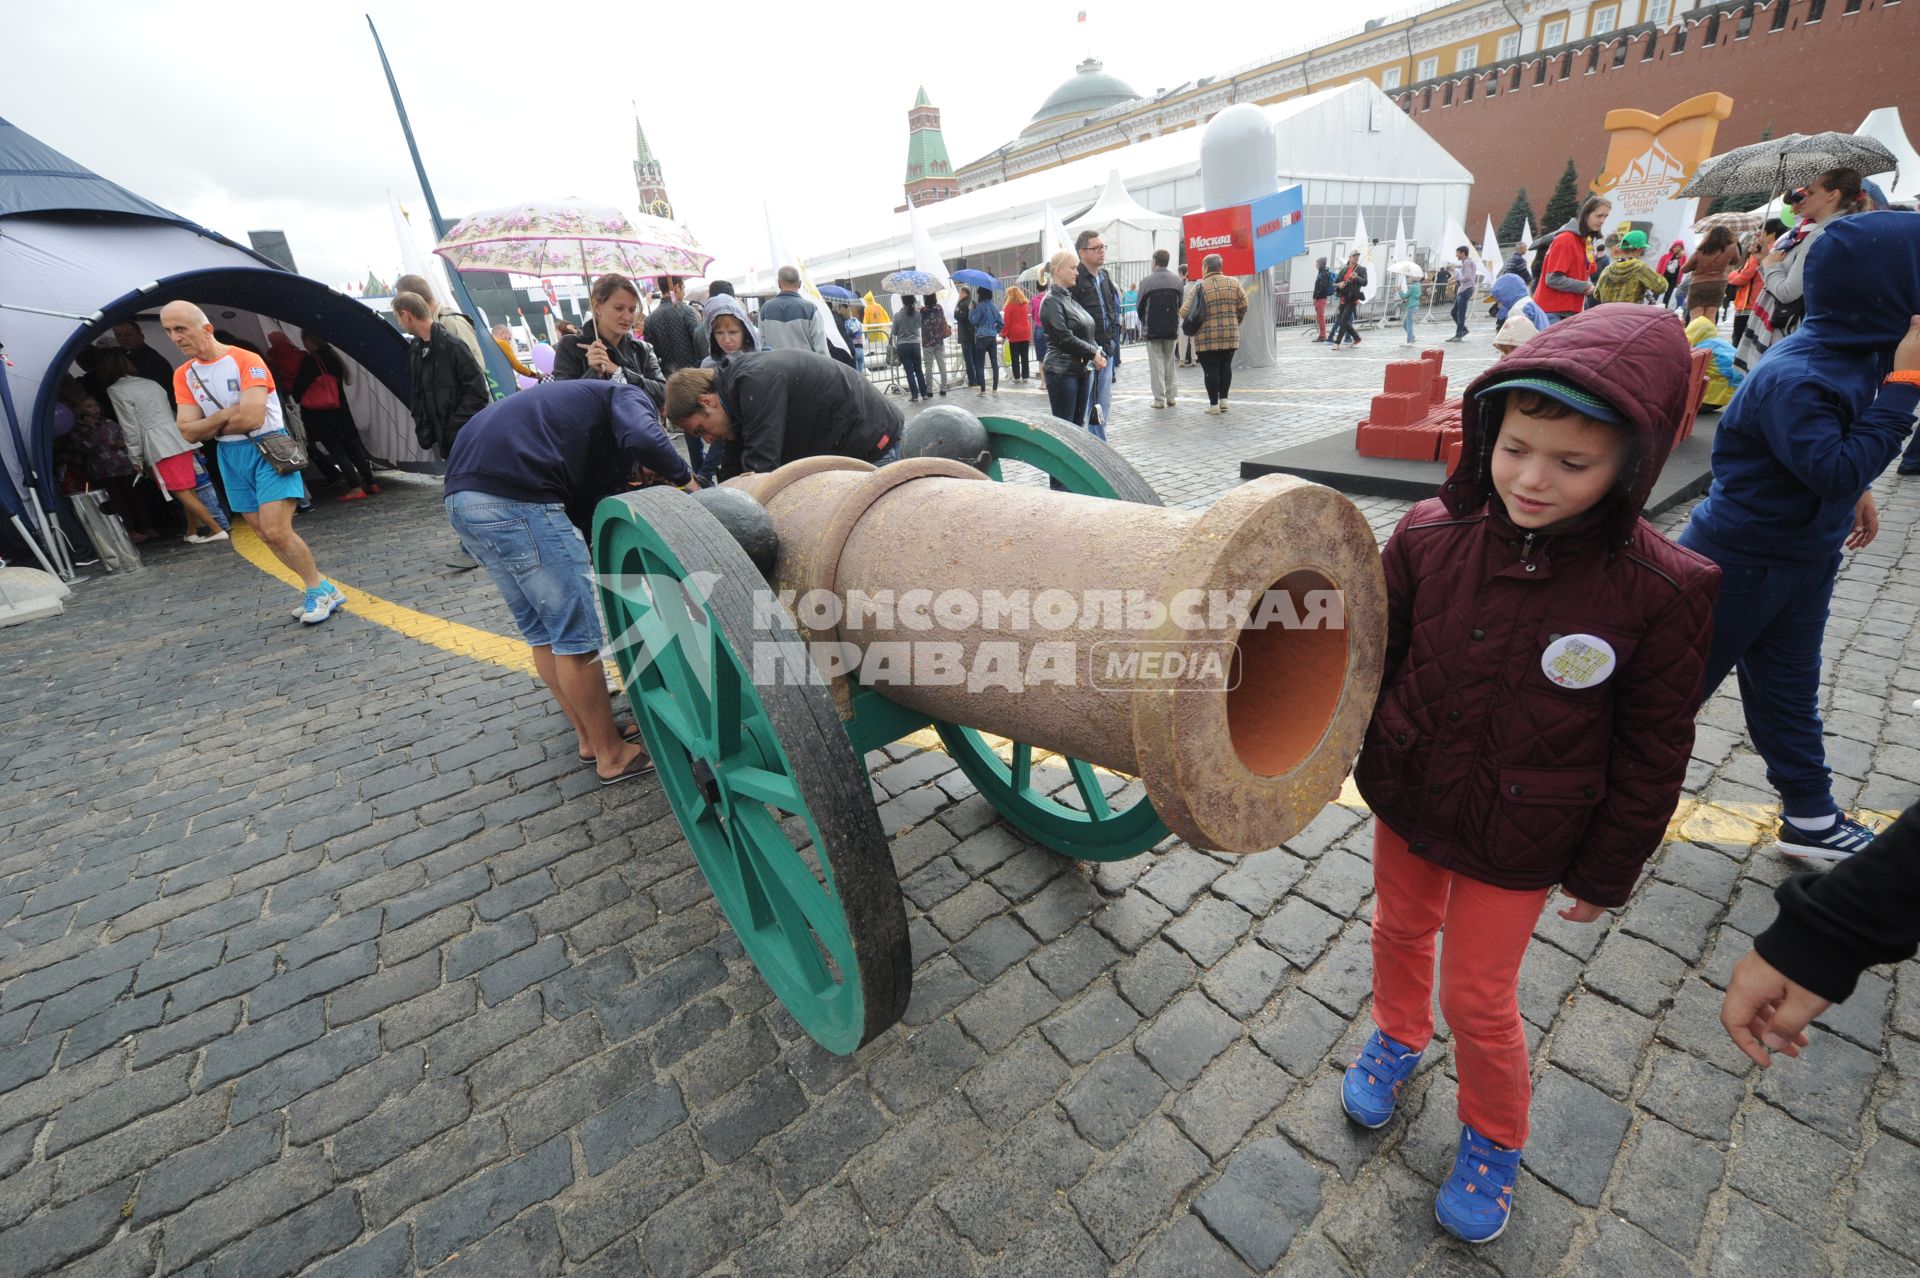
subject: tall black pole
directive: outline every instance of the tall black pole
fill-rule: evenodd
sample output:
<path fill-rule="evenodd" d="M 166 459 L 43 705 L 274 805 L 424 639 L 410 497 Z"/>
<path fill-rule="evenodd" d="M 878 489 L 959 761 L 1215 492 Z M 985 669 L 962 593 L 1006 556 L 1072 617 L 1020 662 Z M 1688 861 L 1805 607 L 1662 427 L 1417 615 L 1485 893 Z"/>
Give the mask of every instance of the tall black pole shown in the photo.
<path fill-rule="evenodd" d="M 445 235 L 452 225 L 442 217 L 424 166 L 393 71 L 371 16 L 366 15 L 426 204 L 436 241 Z M 512 370 L 490 336 L 480 343 L 492 398 L 499 399 L 513 386 Z M 456 309 L 471 317 L 479 313 L 467 291 L 459 271 L 449 263 L 446 271 Z"/>

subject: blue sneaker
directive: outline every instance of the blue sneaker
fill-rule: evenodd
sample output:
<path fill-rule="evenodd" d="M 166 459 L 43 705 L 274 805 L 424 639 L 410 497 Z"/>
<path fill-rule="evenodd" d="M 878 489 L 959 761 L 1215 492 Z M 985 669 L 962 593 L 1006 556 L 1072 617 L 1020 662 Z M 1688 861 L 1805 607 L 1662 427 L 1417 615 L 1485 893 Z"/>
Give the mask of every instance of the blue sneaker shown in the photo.
<path fill-rule="evenodd" d="M 1863 850 L 1878 836 L 1875 830 L 1841 813 L 1833 825 L 1822 831 L 1812 832 L 1804 830 L 1783 819 L 1780 824 L 1775 850 L 1787 856 L 1803 859 L 1839 862 Z"/>
<path fill-rule="evenodd" d="M 1376 1028 L 1362 1049 L 1356 1062 L 1346 1070 L 1342 1087 L 1342 1105 L 1351 1120 L 1369 1129 L 1378 1129 L 1391 1120 L 1395 1112 L 1399 1090 L 1418 1065 L 1423 1055 L 1388 1037 Z"/>
<path fill-rule="evenodd" d="M 1501 1234 L 1511 1218 L 1514 1188 L 1522 1158 L 1522 1151 L 1502 1149 L 1467 1125 L 1463 1125 L 1453 1171 L 1439 1191 L 1435 1207 L 1436 1220 L 1446 1231 L 1465 1243 L 1478 1244 L 1492 1241 Z"/>
<path fill-rule="evenodd" d="M 330 579 L 323 578 L 321 585 L 305 590 L 302 609 L 296 615 L 304 624 L 313 625 L 326 621 L 335 610 L 347 602 L 346 597 Z"/>

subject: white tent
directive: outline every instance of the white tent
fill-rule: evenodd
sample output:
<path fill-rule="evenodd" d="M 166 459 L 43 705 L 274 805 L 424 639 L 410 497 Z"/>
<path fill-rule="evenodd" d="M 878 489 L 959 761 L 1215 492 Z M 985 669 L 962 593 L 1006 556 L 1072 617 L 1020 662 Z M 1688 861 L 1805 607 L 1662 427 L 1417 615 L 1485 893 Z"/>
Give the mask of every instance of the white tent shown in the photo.
<path fill-rule="evenodd" d="M 1282 170 L 1276 177 L 1278 188 L 1314 181 L 1352 185 L 1390 183 L 1415 188 L 1411 234 L 1416 243 L 1433 243 L 1447 217 L 1464 218 L 1473 176 L 1374 85 L 1365 79 L 1260 108 L 1275 122 Z M 1203 128 L 1184 128 L 966 193 L 922 208 L 933 244 L 948 259 L 1037 243 L 1043 206 L 1050 204 L 1077 224 L 1120 174 L 1131 199 L 1153 214 L 1175 217 L 1201 208 L 1200 151 Z M 856 279 L 914 265 L 914 254 L 905 211 L 879 215 L 863 225 L 854 213 L 841 248 L 829 245 L 807 255 L 809 266 L 819 278 Z M 753 292 L 761 286 L 749 272 L 741 291 Z M 1345 215 L 1335 234 L 1345 234 Z"/>
<path fill-rule="evenodd" d="M 1920 157 L 1906 135 L 1898 107 L 1882 107 L 1871 112 L 1855 132 L 1859 135 L 1873 138 L 1887 147 L 1895 157 L 1897 170 L 1871 176 L 1892 201 L 1920 198 Z"/>
<path fill-rule="evenodd" d="M 1164 248 L 1177 254 L 1182 226 L 1182 218 L 1155 212 L 1138 203 L 1128 191 L 1119 169 L 1110 170 L 1106 187 L 1094 205 L 1064 228 L 1072 235 L 1089 228 L 1099 232 L 1107 246 L 1107 256 L 1114 261 L 1136 262 L 1149 260 L 1155 249 Z"/>
<path fill-rule="evenodd" d="M 185 299 L 201 304 L 217 327 L 259 340 L 270 327 L 310 328 L 324 335 L 349 363 L 348 401 L 373 453 L 395 460 L 421 460 L 406 404 L 409 386 L 406 345 L 396 330 L 356 300 L 292 272 L 83 168 L 4 120 L 0 124 L 0 274 L 0 349 L 0 514 L 30 514 L 33 503 L 52 513 L 63 506 L 53 475 L 51 430 L 56 391 L 82 349 L 123 321 L 140 322 L 170 300 Z M 152 322 L 143 323 L 150 344 L 176 364 L 180 358 Z"/>

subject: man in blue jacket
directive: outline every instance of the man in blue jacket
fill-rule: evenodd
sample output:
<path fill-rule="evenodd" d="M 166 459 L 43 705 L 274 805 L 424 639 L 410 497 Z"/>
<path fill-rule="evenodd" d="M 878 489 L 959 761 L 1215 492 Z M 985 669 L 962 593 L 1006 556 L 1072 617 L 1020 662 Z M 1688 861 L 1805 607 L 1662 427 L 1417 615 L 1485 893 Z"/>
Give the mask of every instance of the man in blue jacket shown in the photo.
<path fill-rule="evenodd" d="M 1679 543 L 1717 562 L 1723 573 L 1703 694 L 1707 698 L 1730 670 L 1737 671 L 1745 722 L 1783 804 L 1776 849 L 1792 857 L 1841 861 L 1870 844 L 1875 831 L 1840 812 L 1832 797 L 1818 706 L 1822 640 L 1843 547 L 1864 548 L 1877 532 L 1878 521 L 1869 487 L 1899 452 L 1920 406 L 1920 216 L 1888 211 L 1835 220 L 1810 250 L 1805 272 L 1806 321 L 1756 365 L 1724 414 L 1715 435 L 1710 494 L 1694 511 Z"/>
<path fill-rule="evenodd" d="M 644 748 L 624 739 L 611 714 L 601 659 L 602 633 L 584 536 L 598 500 L 623 490 L 636 469 L 697 489 L 697 480 L 660 425 L 651 399 L 639 385 L 601 380 L 546 382 L 490 405 L 472 417 L 453 441 L 444 485 L 449 519 L 467 552 L 489 572 L 532 651 L 535 668 L 578 734 L 581 760 L 592 761 L 604 786 L 653 770 Z"/>

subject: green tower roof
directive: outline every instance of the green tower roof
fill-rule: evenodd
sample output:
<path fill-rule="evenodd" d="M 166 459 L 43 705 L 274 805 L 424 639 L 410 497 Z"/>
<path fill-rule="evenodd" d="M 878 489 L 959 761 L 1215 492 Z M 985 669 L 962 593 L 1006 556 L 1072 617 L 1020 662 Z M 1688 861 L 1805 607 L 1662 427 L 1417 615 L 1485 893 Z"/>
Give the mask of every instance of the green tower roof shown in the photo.
<path fill-rule="evenodd" d="M 942 135 L 938 130 L 924 129 L 911 132 L 905 181 L 910 182 L 931 177 L 951 176 L 952 168 Z"/>

